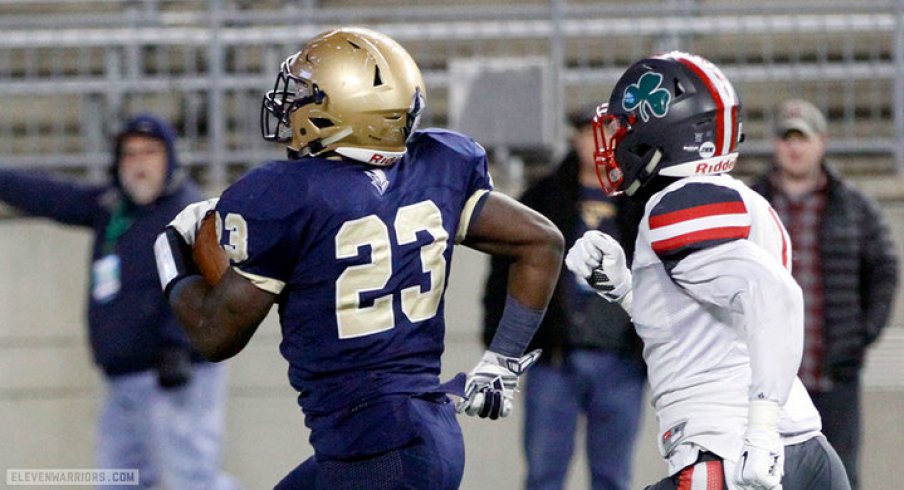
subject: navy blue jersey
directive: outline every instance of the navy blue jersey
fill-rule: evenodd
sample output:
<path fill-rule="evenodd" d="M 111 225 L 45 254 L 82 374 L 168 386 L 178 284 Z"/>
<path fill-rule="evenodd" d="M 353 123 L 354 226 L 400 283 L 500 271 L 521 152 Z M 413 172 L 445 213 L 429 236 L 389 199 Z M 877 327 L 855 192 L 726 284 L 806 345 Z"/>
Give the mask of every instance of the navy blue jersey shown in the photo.
<path fill-rule="evenodd" d="M 216 208 L 222 224 L 221 241 L 237 271 L 263 289 L 277 294 L 283 339 L 280 348 L 289 365 L 289 382 L 300 392 L 298 400 L 306 415 L 325 416 L 336 410 L 379 395 L 398 393 L 424 393 L 437 390 L 444 333 L 443 299 L 454 243 L 463 239 L 472 213 L 491 186 L 485 151 L 471 139 L 449 131 L 429 130 L 414 134 L 404 158 L 392 167 L 375 167 L 352 161 L 315 158 L 271 162 L 250 172 L 224 192 Z"/>

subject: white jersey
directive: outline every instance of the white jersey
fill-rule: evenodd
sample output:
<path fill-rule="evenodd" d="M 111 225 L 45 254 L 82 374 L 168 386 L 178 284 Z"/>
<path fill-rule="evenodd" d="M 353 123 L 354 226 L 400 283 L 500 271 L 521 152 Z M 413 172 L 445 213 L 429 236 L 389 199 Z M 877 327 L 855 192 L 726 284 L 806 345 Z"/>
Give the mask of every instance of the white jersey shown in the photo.
<path fill-rule="evenodd" d="M 787 232 L 768 202 L 737 179 L 724 175 L 684 178 L 654 195 L 647 204 L 639 229 L 633 265 L 633 296 L 632 317 L 644 345 L 644 357 L 648 367 L 653 405 L 659 422 L 659 449 L 668 462 L 670 476 L 695 461 L 701 447 L 733 463 L 739 457 L 746 428 L 748 399 L 767 399 L 784 405 L 779 427 L 786 444 L 801 442 L 818 434 L 821 427 L 820 417 L 796 374 L 803 350 L 803 305 L 801 291 L 790 274 L 791 247 Z"/>

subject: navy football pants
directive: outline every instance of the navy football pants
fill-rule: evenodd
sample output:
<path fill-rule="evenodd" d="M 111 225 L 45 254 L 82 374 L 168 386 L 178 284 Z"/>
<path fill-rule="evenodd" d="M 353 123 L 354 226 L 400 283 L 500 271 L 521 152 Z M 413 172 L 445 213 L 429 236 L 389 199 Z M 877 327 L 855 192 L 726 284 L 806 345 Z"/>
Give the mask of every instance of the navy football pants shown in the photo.
<path fill-rule="evenodd" d="M 460 427 L 456 419 L 454 404 L 446 397 L 440 402 L 411 397 L 408 403 L 416 424 L 417 438 L 407 446 L 365 458 L 353 460 L 342 460 L 312 457 L 300 464 L 276 485 L 275 490 L 303 489 L 322 490 L 406 489 L 451 490 L 459 488 L 464 468 L 464 444 Z"/>

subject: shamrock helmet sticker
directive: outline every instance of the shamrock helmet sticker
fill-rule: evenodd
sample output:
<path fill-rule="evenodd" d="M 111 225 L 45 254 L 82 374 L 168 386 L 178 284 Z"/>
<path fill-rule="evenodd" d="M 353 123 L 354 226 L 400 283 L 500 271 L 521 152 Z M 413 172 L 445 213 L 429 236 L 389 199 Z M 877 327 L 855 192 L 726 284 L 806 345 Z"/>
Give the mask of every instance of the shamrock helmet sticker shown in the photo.
<path fill-rule="evenodd" d="M 625 111 L 631 111 L 639 107 L 642 120 L 646 122 L 651 118 L 649 113 L 658 118 L 663 118 L 668 112 L 669 106 L 671 99 L 671 95 L 667 89 L 661 87 L 663 77 L 660 73 L 648 72 L 641 76 L 637 83 L 629 85 L 625 90 L 622 104 Z"/>

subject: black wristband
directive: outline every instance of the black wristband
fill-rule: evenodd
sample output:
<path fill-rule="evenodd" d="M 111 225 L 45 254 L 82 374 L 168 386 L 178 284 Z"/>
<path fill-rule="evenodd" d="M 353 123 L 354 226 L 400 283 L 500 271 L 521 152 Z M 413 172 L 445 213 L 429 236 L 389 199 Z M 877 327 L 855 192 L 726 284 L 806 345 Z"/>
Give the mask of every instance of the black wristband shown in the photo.
<path fill-rule="evenodd" d="M 520 357 L 528 347 L 533 336 L 543 319 L 546 309 L 536 309 L 525 306 L 510 295 L 507 297 L 502 317 L 499 322 L 496 333 L 489 347 L 491 351 L 511 357 Z"/>

